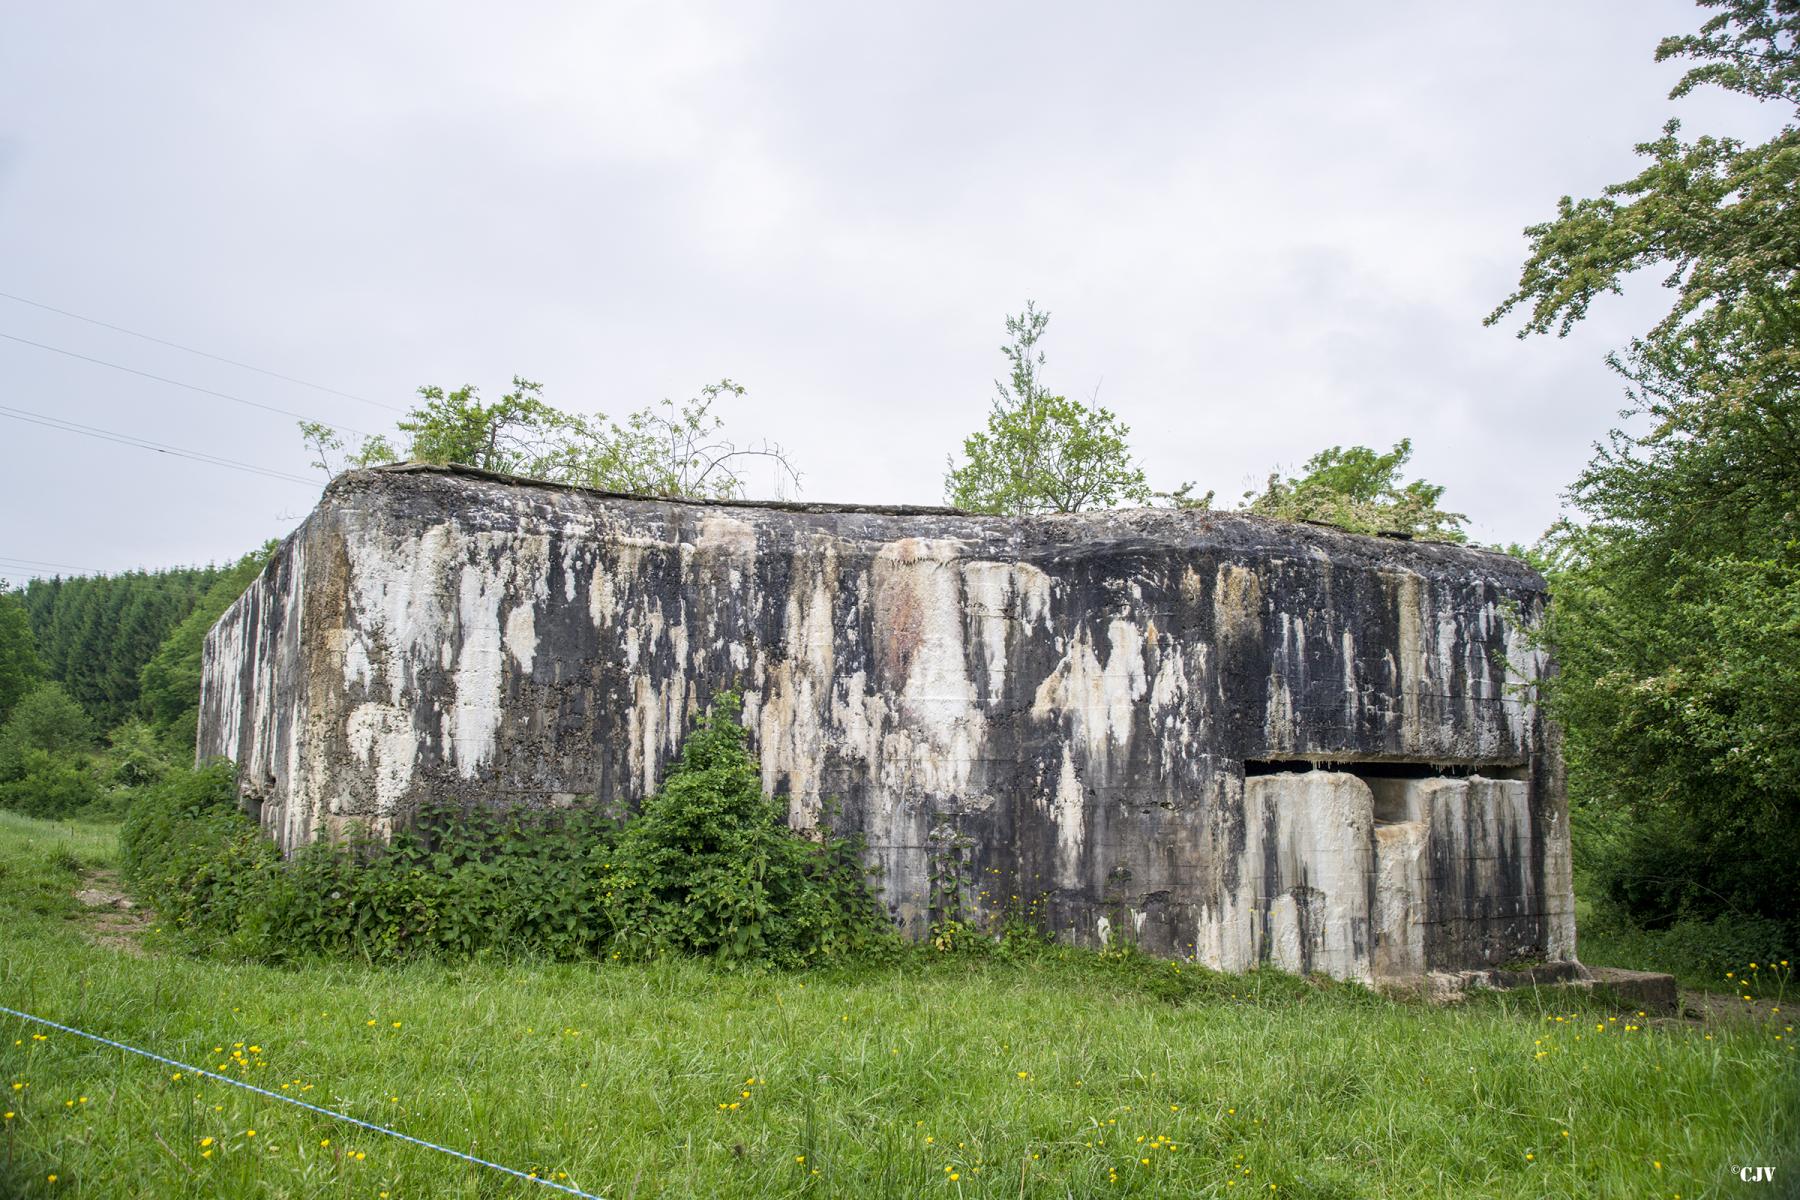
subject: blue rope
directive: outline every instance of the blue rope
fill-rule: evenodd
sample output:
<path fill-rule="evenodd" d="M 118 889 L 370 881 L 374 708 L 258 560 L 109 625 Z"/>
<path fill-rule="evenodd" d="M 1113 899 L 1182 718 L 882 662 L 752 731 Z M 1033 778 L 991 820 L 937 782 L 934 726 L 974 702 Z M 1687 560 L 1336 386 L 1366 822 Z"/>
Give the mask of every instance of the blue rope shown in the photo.
<path fill-rule="evenodd" d="M 486 1160 L 391 1129 L 324 1108 L 223 1075 L 200 1068 L 120 1042 L 0 1005 L 0 1012 L 151 1059 L 196 1075 L 206 1077 L 381 1134 L 436 1151 L 586 1200 L 604 1200 L 600 1196 Z"/>

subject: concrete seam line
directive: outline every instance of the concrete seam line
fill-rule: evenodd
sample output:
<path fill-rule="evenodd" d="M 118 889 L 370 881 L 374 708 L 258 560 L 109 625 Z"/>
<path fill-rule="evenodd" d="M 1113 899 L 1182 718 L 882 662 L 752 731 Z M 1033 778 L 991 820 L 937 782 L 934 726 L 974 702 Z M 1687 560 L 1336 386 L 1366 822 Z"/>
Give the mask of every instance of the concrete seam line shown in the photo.
<path fill-rule="evenodd" d="M 0 1004 L 0 1012 L 141 1056 L 204 1077 L 215 1080 L 378 1133 L 430 1149 L 586 1200 L 605 1200 L 600 1196 L 526 1172 L 521 1171 L 385 1127 L 327 1109 L 130 1045 L 5 1006 Z"/>

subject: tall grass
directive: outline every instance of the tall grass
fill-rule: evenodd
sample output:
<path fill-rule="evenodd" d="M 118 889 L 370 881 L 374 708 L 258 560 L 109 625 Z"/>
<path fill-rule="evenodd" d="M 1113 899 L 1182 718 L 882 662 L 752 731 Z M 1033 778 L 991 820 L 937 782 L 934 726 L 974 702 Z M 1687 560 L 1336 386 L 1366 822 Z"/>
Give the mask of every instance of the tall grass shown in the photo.
<path fill-rule="evenodd" d="M 1700 1196 L 1734 1192 L 1734 1164 L 1774 1164 L 1781 1179 L 1800 1169 L 1800 1082 L 1785 1017 L 1704 1027 L 1585 1008 L 1560 995 L 1513 994 L 1446 1010 L 1388 1001 L 1353 988 L 1263 974 L 1161 988 L 1157 973 L 1197 969 L 1052 951 L 1015 964 L 918 952 L 886 966 L 793 974 L 730 973 L 685 962 L 261 967 L 158 951 L 140 959 L 90 943 L 69 892 L 112 853 L 105 831 L 0 816 L 0 1001 L 420 1136 L 609 1196 L 1028 1197 Z M 0 1017 L 0 1082 L 7 1111 L 0 1194 L 37 1197 L 504 1197 L 554 1193 L 97 1045 Z"/>

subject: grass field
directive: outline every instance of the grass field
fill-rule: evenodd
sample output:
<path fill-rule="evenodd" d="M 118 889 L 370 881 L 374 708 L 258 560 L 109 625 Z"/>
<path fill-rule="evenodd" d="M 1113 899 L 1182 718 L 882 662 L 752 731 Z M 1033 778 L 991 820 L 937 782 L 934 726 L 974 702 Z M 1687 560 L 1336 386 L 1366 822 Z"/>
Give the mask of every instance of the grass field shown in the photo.
<path fill-rule="evenodd" d="M 1150 970 L 1068 951 L 1020 964 L 926 956 L 841 973 L 750 977 L 681 962 L 644 966 L 497 963 L 368 968 L 338 963 L 283 970 L 184 957 L 151 925 L 129 939 L 143 951 L 102 944 L 73 892 L 116 857 L 114 829 L 0 818 L 0 1001 L 322 1105 L 616 1199 L 658 1196 L 978 1197 L 1777 1196 L 1800 1174 L 1800 1084 L 1786 1014 L 1668 1023 L 1579 1006 L 1564 996 L 1514 994 L 1442 1010 L 1272 974 L 1212 978 L 1185 1004 L 1158 998 Z M 84 1197 L 549 1197 L 557 1193 L 148 1061 L 0 1015 L 0 1079 L 6 1112 L 0 1195 Z M 1738 1183 L 1736 1164 L 1773 1164 L 1781 1185 Z"/>

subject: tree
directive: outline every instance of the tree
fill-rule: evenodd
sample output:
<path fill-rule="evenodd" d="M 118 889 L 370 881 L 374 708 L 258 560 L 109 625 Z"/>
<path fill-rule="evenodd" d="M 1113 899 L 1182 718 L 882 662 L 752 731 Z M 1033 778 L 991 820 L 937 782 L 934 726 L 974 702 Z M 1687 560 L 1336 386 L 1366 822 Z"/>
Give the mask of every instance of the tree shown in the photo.
<path fill-rule="evenodd" d="M 1675 120 L 1637 151 L 1649 162 L 1638 175 L 1579 202 L 1563 197 L 1555 219 L 1526 229 L 1532 245 L 1517 288 L 1487 320 L 1526 309 L 1521 335 L 1568 332 L 1597 298 L 1643 267 L 1663 267 L 1675 300 L 1666 316 L 1609 362 L 1627 383 L 1626 424 L 1612 432 L 1569 491 L 1577 515 L 1560 532 L 1548 635 L 1562 666 L 1547 699 L 1566 728 L 1571 794 L 1594 834 L 1595 865 L 1606 891 L 1646 922 L 1763 919 L 1785 923 L 1790 944 L 1800 945 L 1792 899 L 1800 890 L 1800 711 L 1790 702 L 1800 684 L 1800 346 L 1800 126 L 1800 8 L 1790 0 L 1702 0 L 1714 13 L 1695 35 L 1663 39 L 1656 57 L 1696 60 L 1670 97 L 1708 85 L 1788 108 L 1789 122 L 1761 146 L 1713 136 L 1684 141 Z"/>
<path fill-rule="evenodd" d="M 1445 488 L 1418 480 L 1401 485 L 1399 474 L 1412 455 L 1410 439 L 1403 439 L 1384 455 L 1364 446 L 1332 447 L 1309 458 L 1298 477 L 1286 478 L 1272 472 L 1262 494 L 1246 493 L 1246 511 L 1284 519 L 1320 521 L 1364 534 L 1401 533 L 1424 540 L 1466 542 L 1461 526 L 1468 517 L 1437 507 Z"/>
<path fill-rule="evenodd" d="M 39 751 L 58 756 L 76 755 L 92 750 L 95 740 L 93 723 L 81 706 L 58 683 L 47 681 L 40 684 L 18 702 L 0 730 L 0 776 L 8 776 L 16 772 L 19 756 L 28 751 Z"/>
<path fill-rule="evenodd" d="M 606 490 L 655 495 L 721 499 L 741 499 L 746 491 L 745 471 L 752 460 L 762 459 L 780 479 L 797 487 L 801 478 L 780 446 L 768 442 L 742 446 L 723 435 L 724 421 L 712 408 L 721 397 L 743 398 L 747 389 L 728 379 L 704 386 L 698 395 L 678 406 L 670 399 L 630 414 L 624 423 L 611 422 L 591 437 L 587 453 L 570 464 L 570 473 L 579 483 Z"/>
<path fill-rule="evenodd" d="M 1145 502 L 1151 496 L 1143 471 L 1132 462 L 1127 440 L 1130 430 L 1104 407 L 1092 407 L 1045 390 L 1038 376 L 1046 358 L 1037 348 L 1051 316 L 1028 301 L 1024 313 L 1005 319 L 1011 342 L 1001 348 L 1010 365 L 1009 382 L 995 381 L 996 392 L 985 428 L 965 438 L 963 452 L 968 461 L 959 467 L 951 456 L 944 486 L 949 504 L 975 512 L 1016 515 L 1114 507 L 1125 502 Z M 1171 494 L 1186 498 L 1190 485 Z"/>
<path fill-rule="evenodd" d="M 369 437 L 349 456 L 340 432 L 322 423 L 300 421 L 301 437 L 314 457 L 312 465 L 332 476 L 344 468 L 364 467 L 401 459 L 468 466 L 543 480 L 637 494 L 722 499 L 742 498 L 748 487 L 744 471 L 754 459 L 769 463 L 783 481 L 798 485 L 799 475 L 780 446 L 766 442 L 741 445 L 724 434 L 724 419 L 713 408 L 721 398 L 742 399 L 748 391 L 729 379 L 704 386 L 697 396 L 680 404 L 667 400 L 628 415 L 624 421 L 567 413 L 546 403 L 541 385 L 515 375 L 512 390 L 492 405 L 483 402 L 472 384 L 449 392 L 435 385 L 418 389 L 423 402 L 398 423 L 404 453 L 384 436 Z"/>
<path fill-rule="evenodd" d="M 4 721 L 14 706 L 36 686 L 42 675 L 42 666 L 38 658 L 26 608 L 19 594 L 8 589 L 0 588 L 0 722 Z"/>
<path fill-rule="evenodd" d="M 136 711 L 140 668 L 218 575 L 218 569 L 209 567 L 31 580 L 23 595 L 44 677 L 57 681 L 87 710 L 100 728 L 110 728 Z"/>

